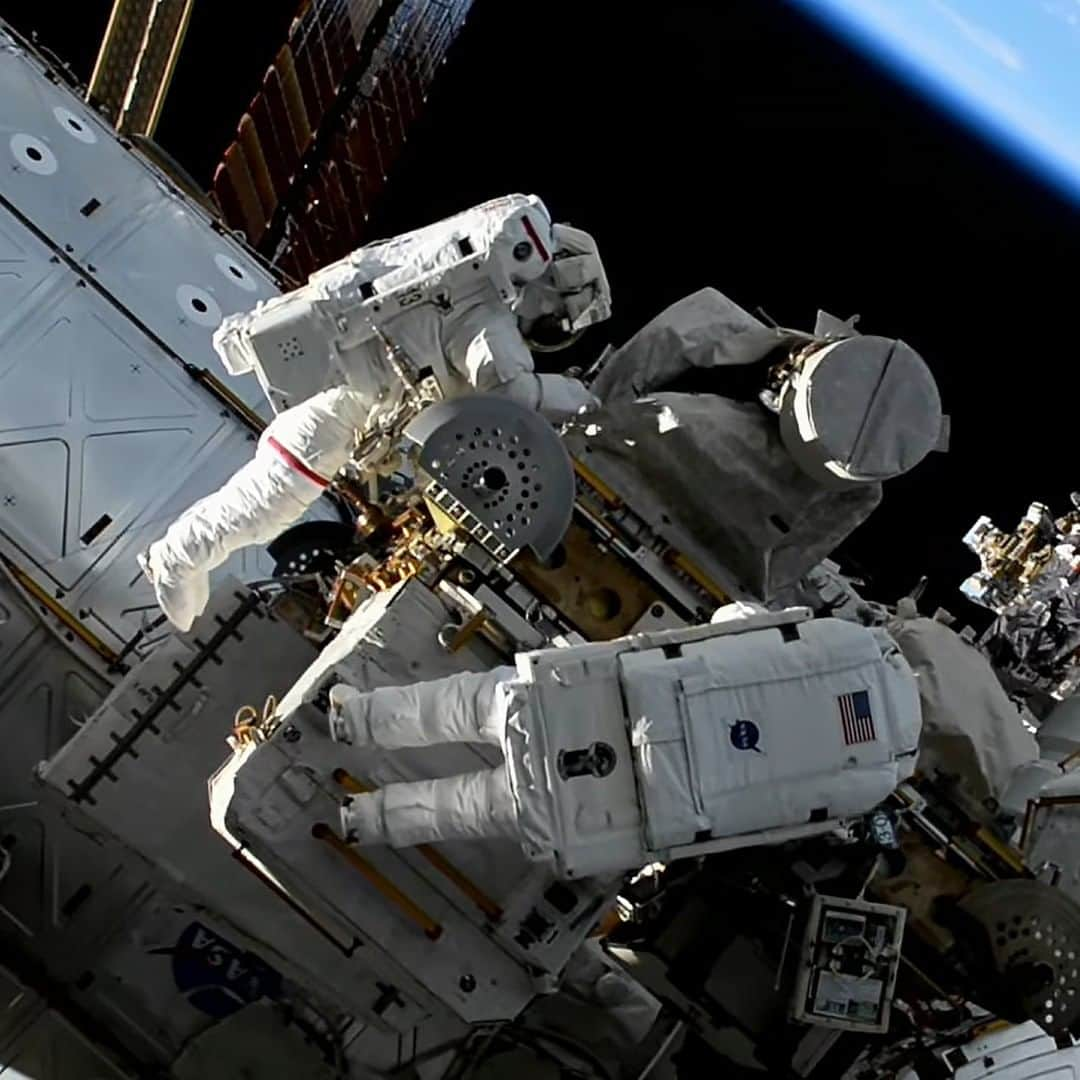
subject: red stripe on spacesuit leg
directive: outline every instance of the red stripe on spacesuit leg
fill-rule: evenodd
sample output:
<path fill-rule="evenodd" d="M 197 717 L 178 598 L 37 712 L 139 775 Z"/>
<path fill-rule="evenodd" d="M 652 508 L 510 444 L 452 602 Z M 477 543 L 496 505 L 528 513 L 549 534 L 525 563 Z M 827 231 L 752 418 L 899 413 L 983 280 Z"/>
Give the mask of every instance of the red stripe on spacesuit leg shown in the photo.
<path fill-rule="evenodd" d="M 330 481 L 326 479 L 311 469 L 272 436 L 267 438 L 267 445 L 275 451 L 289 466 L 314 483 L 323 488 L 329 487 Z"/>
<path fill-rule="evenodd" d="M 546 262 L 550 260 L 550 256 L 539 236 L 533 224 L 527 214 L 523 214 L 522 221 L 526 232 L 541 256 L 542 260 Z"/>

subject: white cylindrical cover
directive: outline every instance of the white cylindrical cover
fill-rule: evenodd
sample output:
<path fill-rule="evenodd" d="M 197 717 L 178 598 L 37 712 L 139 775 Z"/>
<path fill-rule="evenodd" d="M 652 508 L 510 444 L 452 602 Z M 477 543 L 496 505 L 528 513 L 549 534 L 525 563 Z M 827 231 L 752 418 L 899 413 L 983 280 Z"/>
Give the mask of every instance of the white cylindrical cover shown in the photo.
<path fill-rule="evenodd" d="M 934 378 L 922 358 L 905 342 L 873 336 L 856 336 L 831 343 L 809 357 L 784 388 L 781 397 L 780 427 L 785 446 L 803 470 L 824 484 L 832 486 L 886 480 L 909 471 L 939 443 L 942 427 L 941 401 Z"/>

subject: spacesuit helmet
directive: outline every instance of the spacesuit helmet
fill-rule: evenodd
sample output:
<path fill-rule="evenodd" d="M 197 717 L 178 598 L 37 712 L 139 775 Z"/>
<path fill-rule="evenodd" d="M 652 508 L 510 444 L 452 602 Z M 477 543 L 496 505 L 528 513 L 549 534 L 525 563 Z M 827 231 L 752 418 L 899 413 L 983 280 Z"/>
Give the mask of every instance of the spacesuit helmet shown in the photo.
<path fill-rule="evenodd" d="M 551 263 L 543 275 L 524 285 L 514 309 L 522 336 L 532 350 L 540 352 L 556 351 L 572 345 L 590 325 L 607 319 L 611 313 L 610 287 L 594 239 L 587 232 L 556 223 L 552 228 L 554 247 Z"/>

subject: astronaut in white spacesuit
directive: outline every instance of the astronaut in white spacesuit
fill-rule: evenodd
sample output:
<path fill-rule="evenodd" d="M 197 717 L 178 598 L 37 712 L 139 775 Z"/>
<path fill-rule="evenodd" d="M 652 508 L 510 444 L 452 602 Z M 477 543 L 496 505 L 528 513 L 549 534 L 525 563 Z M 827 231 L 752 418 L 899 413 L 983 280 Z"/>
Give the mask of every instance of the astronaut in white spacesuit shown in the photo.
<path fill-rule="evenodd" d="M 610 314 L 609 290 L 595 246 L 588 234 L 554 223 L 536 197 L 507 196 L 415 232 L 364 248 L 314 275 L 303 289 L 260 305 L 254 312 L 228 318 L 215 335 L 215 346 L 231 373 L 255 372 L 278 414 L 261 436 L 255 456 L 220 489 L 189 508 L 140 559 L 165 614 L 176 627 L 186 631 L 207 606 L 210 572 L 241 547 L 270 541 L 302 516 L 348 461 L 368 474 L 392 455 L 402 425 L 423 403 L 421 383 L 436 383 L 435 397 L 449 398 L 472 392 L 501 393 L 558 421 L 588 408 L 595 400 L 578 380 L 535 372 L 530 347 L 551 348 L 568 341 Z"/>
<path fill-rule="evenodd" d="M 504 765 L 467 775 L 391 785 L 344 802 L 342 829 L 350 843 L 404 846 L 461 838 L 512 837 L 534 861 L 551 861 L 564 876 L 588 876 L 697 854 L 719 841 L 731 848 L 834 828 L 838 820 L 867 813 L 913 772 L 921 722 L 916 678 L 886 632 L 835 619 L 806 620 L 806 612 L 758 613 L 742 610 L 707 627 L 521 655 L 516 667 L 364 692 L 340 683 L 330 688 L 330 734 L 343 744 L 387 750 L 451 742 L 488 743 L 502 749 Z"/>

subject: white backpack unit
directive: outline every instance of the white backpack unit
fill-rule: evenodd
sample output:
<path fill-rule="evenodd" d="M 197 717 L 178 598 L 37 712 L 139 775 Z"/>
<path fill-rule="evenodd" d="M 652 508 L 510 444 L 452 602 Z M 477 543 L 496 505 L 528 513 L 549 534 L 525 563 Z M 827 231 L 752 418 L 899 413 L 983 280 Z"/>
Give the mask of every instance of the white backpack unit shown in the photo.
<path fill-rule="evenodd" d="M 215 347 L 232 374 L 254 371 L 275 409 L 280 411 L 334 385 L 346 384 L 371 391 L 372 401 L 395 391 L 400 375 L 386 358 L 388 344 L 398 353 L 396 360 L 406 365 L 415 357 L 415 370 L 406 373 L 415 379 L 429 365 L 445 396 L 452 396 L 464 373 L 447 371 L 443 357 L 445 336 L 479 308 L 509 310 L 519 300 L 522 288 L 550 270 L 558 246 L 586 235 L 554 225 L 544 204 L 536 197 L 510 194 L 421 229 L 362 248 L 313 274 L 306 286 L 257 306 L 252 312 L 227 318 L 214 336 Z M 588 262 L 601 286 L 594 302 L 573 321 L 575 330 L 608 317 L 610 310 L 602 267 L 597 257 Z"/>
<path fill-rule="evenodd" d="M 541 754 L 547 778 L 555 861 L 566 877 L 581 876 L 830 830 L 842 819 L 868 812 L 913 772 L 921 721 L 916 679 L 887 633 L 835 619 L 810 620 L 800 610 L 760 615 L 696 629 L 637 636 L 614 642 L 525 654 L 518 658 L 519 674 L 530 683 L 526 739 L 509 741 L 512 773 L 536 772 Z M 519 785 L 519 798 L 536 799 Z M 543 815 L 540 805 L 522 808 Z"/>

